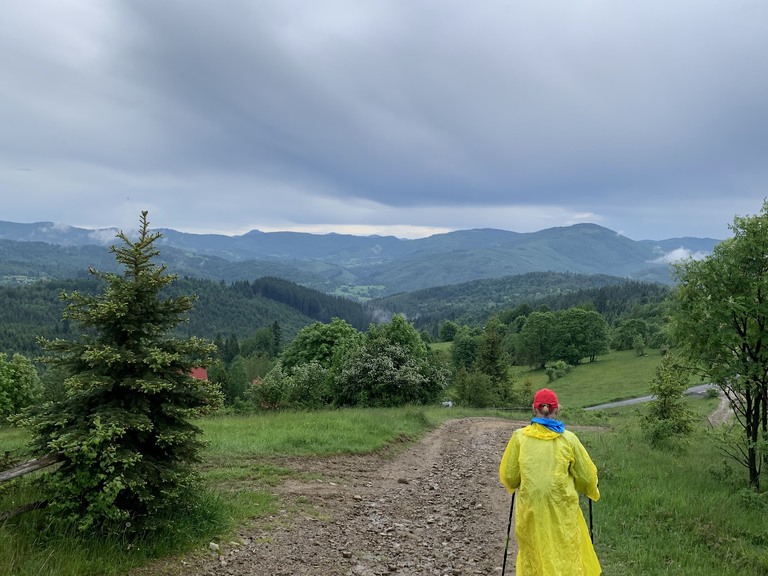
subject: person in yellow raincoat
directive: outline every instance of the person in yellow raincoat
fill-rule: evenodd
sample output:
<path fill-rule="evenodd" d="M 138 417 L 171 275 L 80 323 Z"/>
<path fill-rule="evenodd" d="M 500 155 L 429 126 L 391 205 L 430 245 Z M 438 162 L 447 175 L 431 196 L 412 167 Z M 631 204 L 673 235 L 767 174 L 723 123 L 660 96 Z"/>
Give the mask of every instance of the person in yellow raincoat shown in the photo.
<path fill-rule="evenodd" d="M 596 501 L 599 497 L 597 471 L 587 452 L 575 434 L 565 430 L 563 423 L 556 420 L 559 409 L 556 393 L 544 388 L 536 393 L 533 406 L 535 415 L 530 425 L 514 432 L 504 453 L 500 466 L 500 480 L 511 494 L 518 490 L 515 514 L 515 533 L 519 548 L 516 565 L 516 576 L 597 576 L 602 572 L 591 542 L 587 526 L 579 506 L 578 491 Z"/>

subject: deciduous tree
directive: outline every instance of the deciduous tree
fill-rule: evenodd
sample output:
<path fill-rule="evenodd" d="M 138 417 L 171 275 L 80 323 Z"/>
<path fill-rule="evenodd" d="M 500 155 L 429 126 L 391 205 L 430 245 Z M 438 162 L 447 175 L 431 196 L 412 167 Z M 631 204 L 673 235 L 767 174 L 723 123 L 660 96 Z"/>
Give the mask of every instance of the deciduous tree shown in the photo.
<path fill-rule="evenodd" d="M 9 362 L 5 354 L 0 353 L 0 418 L 16 414 L 37 400 L 42 392 L 42 387 L 36 371 L 32 363 L 27 358 L 20 354 L 14 354 Z"/>
<path fill-rule="evenodd" d="M 459 328 L 457 324 L 449 320 L 445 320 L 441 326 L 438 335 L 441 341 L 446 342 L 454 341 L 453 340 Z"/>
<path fill-rule="evenodd" d="M 317 322 L 302 329 L 292 343 L 286 347 L 281 356 L 281 361 L 284 369 L 291 370 L 293 367 L 315 361 L 325 368 L 330 368 L 334 363 L 338 364 L 348 349 L 358 342 L 362 337 L 358 330 L 343 320 L 335 318 L 328 324 Z"/>
<path fill-rule="evenodd" d="M 677 305 L 672 314 L 673 332 L 685 356 L 705 379 L 718 385 L 733 406 L 738 423 L 743 431 L 743 444 L 727 448 L 730 454 L 747 468 L 751 485 L 758 491 L 762 463 L 765 456 L 761 435 L 765 438 L 768 434 L 768 202 L 764 202 L 761 213 L 755 216 L 735 217 L 731 229 L 734 236 L 717 245 L 711 255 L 701 260 L 688 259 L 674 266 L 679 284 L 675 299 Z"/>
<path fill-rule="evenodd" d="M 558 360 L 562 360 L 571 365 L 577 365 L 588 353 L 588 347 L 589 337 L 587 319 L 588 312 L 579 308 L 574 307 L 564 311 L 557 316 L 551 331 L 551 357 Z"/>
<path fill-rule="evenodd" d="M 551 345 L 552 341 L 552 332 L 555 322 L 555 315 L 550 311 L 540 312 L 536 311 L 530 314 L 517 337 L 515 343 L 516 358 L 519 362 L 530 366 L 544 368 L 546 364 L 552 357 Z"/>
<path fill-rule="evenodd" d="M 477 357 L 477 351 L 480 335 L 478 330 L 473 330 L 466 326 L 462 326 L 456 334 L 451 347 L 451 356 L 454 366 L 457 370 L 463 367 L 470 371 L 473 367 Z"/>
<path fill-rule="evenodd" d="M 408 403 L 426 404 L 435 401 L 446 384 L 446 374 L 440 365 L 430 362 L 427 349 L 415 328 L 401 315 L 394 315 L 391 322 L 370 327 L 359 344 L 351 348 L 345 356 L 343 365 L 334 383 L 334 400 L 339 405 L 396 406 Z"/>

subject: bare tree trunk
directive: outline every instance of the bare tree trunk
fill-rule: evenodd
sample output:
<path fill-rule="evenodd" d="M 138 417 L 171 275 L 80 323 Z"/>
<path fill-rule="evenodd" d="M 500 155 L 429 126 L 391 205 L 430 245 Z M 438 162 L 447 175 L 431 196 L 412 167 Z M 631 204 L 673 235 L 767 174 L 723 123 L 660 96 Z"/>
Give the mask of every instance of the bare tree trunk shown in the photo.
<path fill-rule="evenodd" d="M 65 459 L 62 454 L 53 454 L 37 459 L 33 459 L 8 470 L 0 472 L 0 482 L 4 482 L 34 471 L 45 468 Z"/>
<path fill-rule="evenodd" d="M 2 522 L 9 519 L 24 513 L 46 507 L 49 503 L 46 501 L 40 501 L 20 506 L 2 513 L 0 513 L 0 522 Z"/>
<path fill-rule="evenodd" d="M 745 392 L 746 409 L 745 418 L 745 429 L 747 437 L 747 461 L 750 486 L 759 492 L 760 460 L 760 455 L 758 449 L 758 444 L 760 428 L 760 408 L 763 402 L 761 398 L 761 392 L 759 388 L 754 398 L 751 389 Z"/>
<path fill-rule="evenodd" d="M 762 436 L 764 441 L 768 441 L 768 386 L 763 385 L 759 389 L 760 399 L 760 403 L 762 411 Z M 764 466 L 768 466 L 768 449 L 762 453 L 762 463 Z"/>

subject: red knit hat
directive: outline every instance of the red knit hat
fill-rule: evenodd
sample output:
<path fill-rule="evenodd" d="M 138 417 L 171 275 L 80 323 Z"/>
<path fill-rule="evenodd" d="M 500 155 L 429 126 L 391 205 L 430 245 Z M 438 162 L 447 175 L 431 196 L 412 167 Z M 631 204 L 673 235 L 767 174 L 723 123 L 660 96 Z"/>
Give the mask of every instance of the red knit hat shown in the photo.
<path fill-rule="evenodd" d="M 541 405 L 545 404 L 549 405 L 551 410 L 556 410 L 558 407 L 558 400 L 555 392 L 549 389 L 540 389 L 535 395 L 533 406 L 534 409 L 540 409 Z"/>

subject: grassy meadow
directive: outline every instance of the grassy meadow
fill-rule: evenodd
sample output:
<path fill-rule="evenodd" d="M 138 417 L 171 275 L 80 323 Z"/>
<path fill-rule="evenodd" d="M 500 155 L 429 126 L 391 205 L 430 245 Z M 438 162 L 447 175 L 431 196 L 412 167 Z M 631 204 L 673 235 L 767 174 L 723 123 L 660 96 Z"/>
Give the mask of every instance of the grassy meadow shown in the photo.
<path fill-rule="evenodd" d="M 618 429 L 610 433 L 580 432 L 579 435 L 599 469 L 601 499 L 593 505 L 596 549 L 606 574 L 617 576 L 668 574 L 691 576 L 758 576 L 768 574 L 768 525 L 765 520 L 768 509 L 768 499 L 748 490 L 745 470 L 725 461 L 712 442 L 709 432 L 702 426 L 685 446 L 672 449 L 652 449 L 639 433 L 631 415 L 625 415 Z M 694 404 L 708 402 L 697 398 Z"/>
<path fill-rule="evenodd" d="M 567 409 L 566 423 L 599 423 L 607 429 L 578 432 L 599 469 L 601 500 L 594 504 L 595 546 L 606 576 L 656 575 L 715 576 L 768 575 L 768 499 L 747 491 L 746 471 L 726 463 L 713 442 L 703 418 L 717 407 L 717 400 L 691 397 L 687 400 L 703 421 L 688 441 L 660 449 L 651 448 L 639 431 L 636 406 L 586 413 L 576 408 L 644 394 L 661 356 L 636 357 L 632 352 L 607 354 L 594 363 L 581 365 L 551 384 L 543 371 L 520 371 L 518 379 L 530 377 L 535 387 L 547 386 L 556 390 Z M 269 464 L 264 455 L 296 456 L 365 453 L 386 447 L 393 455 L 447 419 L 483 415 L 523 419 L 527 414 L 435 407 L 366 410 L 360 409 L 295 413 L 269 413 L 252 416 L 214 416 L 199 421 L 209 445 L 200 468 L 203 506 L 182 512 L 170 530 L 139 541 L 62 533 L 47 525 L 44 511 L 37 511 L 0 523 L 0 576 L 121 574 L 154 558 L 195 550 L 202 554 L 208 542 L 228 539 L 237 526 L 286 507 L 289 513 L 299 513 L 298 504 L 279 502 L 271 487 L 297 472 Z M 0 511 L 37 499 L 35 485 L 27 477 L 0 488 Z M 20 454 L 27 439 L 25 431 L 0 427 L 0 454 L 7 450 Z"/>
<path fill-rule="evenodd" d="M 638 356 L 632 350 L 626 351 L 615 351 L 597 358 L 595 362 L 585 361 L 557 380 L 549 383 L 547 374 L 541 369 L 515 369 L 515 377 L 518 382 L 530 379 L 534 389 L 549 388 L 557 393 L 560 404 L 565 408 L 583 408 L 643 396 L 649 394 L 648 382 L 655 377 L 655 370 L 661 360 L 661 354 L 656 350 L 650 351 L 648 355 Z"/>

